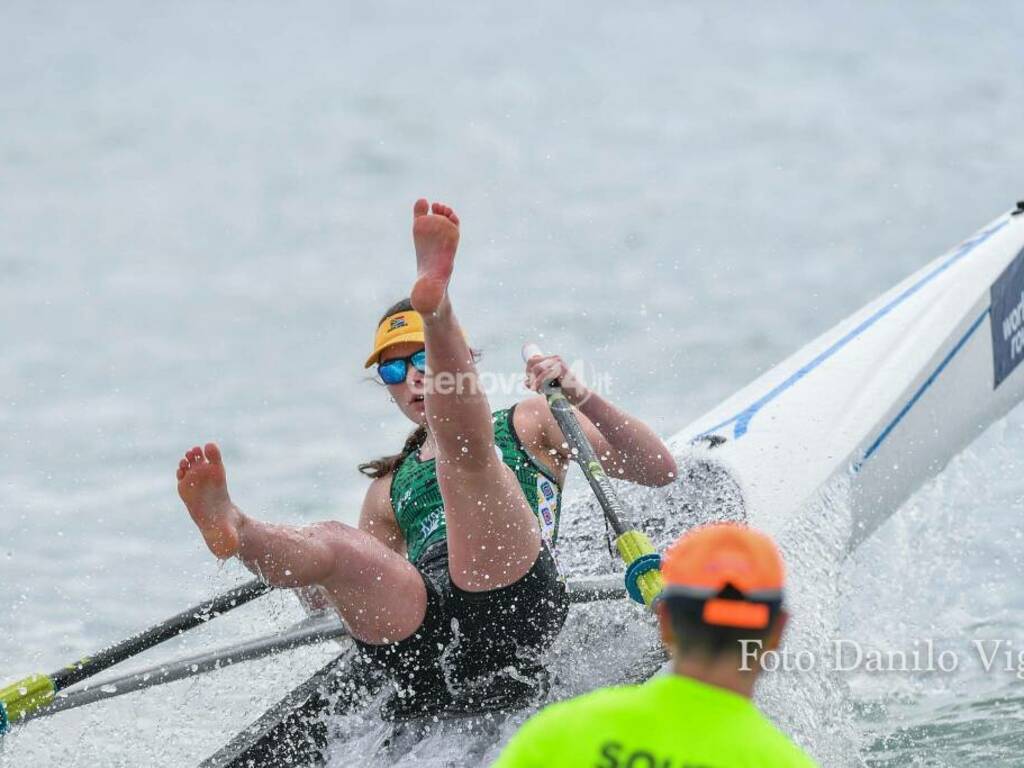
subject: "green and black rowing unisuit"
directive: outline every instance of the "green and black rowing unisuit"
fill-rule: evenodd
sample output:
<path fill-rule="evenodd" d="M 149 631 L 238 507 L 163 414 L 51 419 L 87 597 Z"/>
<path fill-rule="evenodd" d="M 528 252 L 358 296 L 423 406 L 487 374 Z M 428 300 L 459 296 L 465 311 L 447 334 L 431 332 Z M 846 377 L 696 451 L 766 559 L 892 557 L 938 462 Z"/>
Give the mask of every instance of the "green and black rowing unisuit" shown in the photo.
<path fill-rule="evenodd" d="M 404 460 L 395 472 L 392 482 L 390 497 L 395 516 L 406 543 L 409 561 L 415 563 L 429 546 L 446 538 L 446 529 L 443 500 L 439 489 L 434 460 L 421 460 L 414 452 Z M 504 463 L 512 469 L 527 500 L 537 516 L 543 538 L 552 550 L 557 539 L 560 508 L 561 487 L 550 470 L 532 457 L 523 445 L 513 426 L 515 406 L 492 413 L 495 443 Z"/>

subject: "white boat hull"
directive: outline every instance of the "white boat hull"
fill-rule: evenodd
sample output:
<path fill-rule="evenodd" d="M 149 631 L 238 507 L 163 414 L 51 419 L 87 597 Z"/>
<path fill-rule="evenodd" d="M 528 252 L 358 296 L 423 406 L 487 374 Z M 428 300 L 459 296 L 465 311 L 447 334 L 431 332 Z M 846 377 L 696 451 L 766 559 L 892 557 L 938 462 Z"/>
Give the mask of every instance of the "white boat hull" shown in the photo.
<path fill-rule="evenodd" d="M 849 483 L 852 524 L 848 546 L 854 547 L 878 527 L 921 483 L 941 470 L 952 457 L 1024 397 L 1024 298 L 1024 215 L 1006 214 L 928 265 L 778 365 L 673 438 L 673 447 L 685 456 L 713 459 L 727 469 L 741 490 L 748 522 L 775 534 L 788 528 L 795 515 L 833 481 L 844 477 Z M 700 448 L 712 434 L 726 439 L 715 448 Z"/>

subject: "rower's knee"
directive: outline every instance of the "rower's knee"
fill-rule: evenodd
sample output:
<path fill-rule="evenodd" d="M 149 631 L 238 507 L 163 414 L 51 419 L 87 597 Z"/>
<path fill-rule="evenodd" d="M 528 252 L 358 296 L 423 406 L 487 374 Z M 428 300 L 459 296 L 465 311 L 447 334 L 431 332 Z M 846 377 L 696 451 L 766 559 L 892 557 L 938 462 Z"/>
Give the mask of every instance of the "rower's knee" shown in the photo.
<path fill-rule="evenodd" d="M 359 570 L 371 567 L 378 567 L 381 559 L 382 552 L 391 552 L 380 541 L 366 531 L 339 521 L 323 521 L 309 527 L 311 534 L 317 537 L 329 552 L 329 565 L 332 573 L 337 567 L 352 570 Z"/>
<path fill-rule="evenodd" d="M 330 578 L 336 568 L 351 557 L 360 532 L 355 528 L 339 521 L 322 521 L 307 526 L 302 531 L 311 541 L 316 542 L 317 555 L 313 564 L 317 572 L 317 581 L 321 583 Z"/>
<path fill-rule="evenodd" d="M 342 522 L 341 521 L 331 521 L 321 521 L 310 525 L 306 528 L 314 533 L 324 541 L 343 541 L 358 529 Z"/>
<path fill-rule="evenodd" d="M 344 551 L 351 548 L 361 533 L 358 528 L 339 521 L 322 521 L 311 525 L 306 529 L 320 541 L 334 550 Z"/>

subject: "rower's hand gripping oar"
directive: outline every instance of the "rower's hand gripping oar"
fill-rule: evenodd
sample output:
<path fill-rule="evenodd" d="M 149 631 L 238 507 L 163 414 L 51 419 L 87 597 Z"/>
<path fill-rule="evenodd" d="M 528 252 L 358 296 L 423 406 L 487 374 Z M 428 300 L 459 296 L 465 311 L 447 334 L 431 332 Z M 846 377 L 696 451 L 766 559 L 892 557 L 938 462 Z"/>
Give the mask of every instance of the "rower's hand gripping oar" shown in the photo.
<path fill-rule="evenodd" d="M 103 671 L 118 663 L 153 647 L 270 591 L 272 587 L 257 578 L 221 595 L 178 614 L 163 622 L 89 657 L 74 663 L 49 675 L 35 674 L 0 689 L 0 737 L 16 722 L 47 705 L 53 700 L 56 693 Z"/>
<path fill-rule="evenodd" d="M 616 548 L 627 567 L 625 578 L 627 591 L 634 600 L 649 606 L 661 591 L 663 586 L 659 568 L 660 556 L 646 535 L 637 529 L 628 527 L 624 521 L 625 511 L 590 442 L 556 379 L 542 384 L 542 391 L 547 399 L 549 407 L 565 438 L 572 455 L 583 471 L 616 537 Z M 522 350 L 524 362 L 543 354 L 537 344 L 525 344 Z"/>

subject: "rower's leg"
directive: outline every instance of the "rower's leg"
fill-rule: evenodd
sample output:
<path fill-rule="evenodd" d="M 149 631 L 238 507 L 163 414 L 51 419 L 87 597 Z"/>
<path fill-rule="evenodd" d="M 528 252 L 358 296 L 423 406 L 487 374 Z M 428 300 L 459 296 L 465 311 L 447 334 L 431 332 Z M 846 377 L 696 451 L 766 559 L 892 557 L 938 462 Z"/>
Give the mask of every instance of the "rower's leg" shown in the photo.
<path fill-rule="evenodd" d="M 435 203 L 431 212 L 425 199 L 415 204 L 413 230 L 419 275 L 410 295 L 414 307 L 424 318 L 428 374 L 425 384 L 425 413 L 436 445 L 438 482 L 445 503 L 450 573 L 454 585 L 468 592 L 482 592 L 506 586 L 523 578 L 537 560 L 541 545 L 539 526 L 512 471 L 503 463 L 496 450 L 490 406 L 480 387 L 472 355 L 455 316 L 447 292 L 459 237 L 458 218 L 449 207 Z"/>
<path fill-rule="evenodd" d="M 236 556 L 251 570 L 276 587 L 293 588 L 315 585 L 324 587 L 353 636 L 369 644 L 391 643 L 412 635 L 422 623 L 426 609 L 426 589 L 419 573 L 406 559 L 365 532 L 339 522 L 324 522 L 305 527 L 267 524 L 245 516 L 232 502 L 227 490 L 225 469 L 218 446 L 209 443 L 204 449 L 192 448 L 181 461 L 177 472 L 179 493 L 212 552 L 220 558 Z"/>

